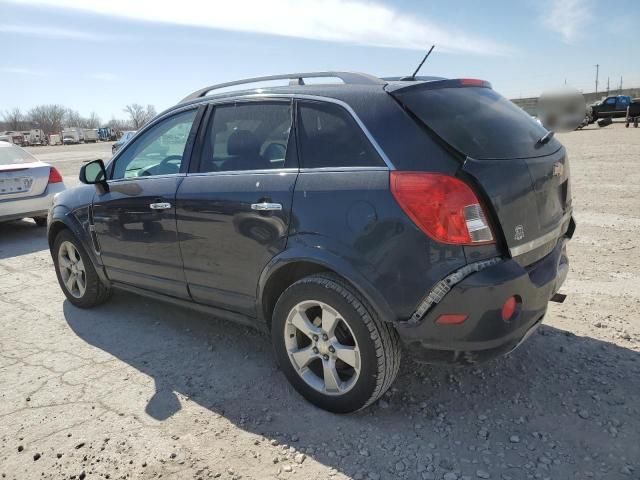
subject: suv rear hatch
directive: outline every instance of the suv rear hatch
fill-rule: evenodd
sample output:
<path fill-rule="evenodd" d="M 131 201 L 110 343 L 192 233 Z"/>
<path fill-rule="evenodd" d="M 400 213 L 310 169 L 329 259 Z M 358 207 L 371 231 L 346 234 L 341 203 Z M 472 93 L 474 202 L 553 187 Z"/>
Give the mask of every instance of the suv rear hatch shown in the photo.
<path fill-rule="evenodd" d="M 489 201 L 501 226 L 506 244 L 513 257 L 521 257 L 525 264 L 532 263 L 549 253 L 558 240 L 568 229 L 571 216 L 571 198 L 569 182 L 569 167 L 565 149 L 559 142 L 548 135 L 548 131 L 517 106 L 494 91 L 487 82 L 473 79 L 461 79 L 414 83 L 402 82 L 388 84 L 385 89 L 407 110 L 421 121 L 427 129 L 449 148 L 457 152 L 463 162 L 461 170 L 474 179 Z"/>

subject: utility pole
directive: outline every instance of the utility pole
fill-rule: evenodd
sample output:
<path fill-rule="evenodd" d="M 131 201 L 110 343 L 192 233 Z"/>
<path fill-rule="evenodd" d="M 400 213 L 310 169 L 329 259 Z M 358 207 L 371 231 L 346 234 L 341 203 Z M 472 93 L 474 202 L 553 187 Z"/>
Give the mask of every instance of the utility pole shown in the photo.
<path fill-rule="evenodd" d="M 623 78 L 621 75 L 620 79 L 619 94 L 622 94 Z"/>
<path fill-rule="evenodd" d="M 609 96 L 610 88 L 610 79 L 611 78 L 607 77 L 607 96 Z"/>
<path fill-rule="evenodd" d="M 598 92 L 598 82 L 599 68 L 599 64 L 597 64 L 595 65 L 596 69 L 595 87 L 595 94 L 599 93 Z"/>

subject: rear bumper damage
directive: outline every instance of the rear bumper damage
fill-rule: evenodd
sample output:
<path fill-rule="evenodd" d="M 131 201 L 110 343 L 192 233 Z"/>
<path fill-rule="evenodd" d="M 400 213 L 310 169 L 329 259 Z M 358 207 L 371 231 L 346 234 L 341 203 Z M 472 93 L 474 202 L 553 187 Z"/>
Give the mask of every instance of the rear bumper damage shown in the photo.
<path fill-rule="evenodd" d="M 523 267 L 514 259 L 494 259 L 470 265 L 444 279 L 425 297 L 410 320 L 396 325 L 397 330 L 405 346 L 416 359 L 432 363 L 475 363 L 508 353 L 526 339 L 541 324 L 549 302 L 559 290 L 565 279 L 568 271 L 568 259 L 566 253 L 566 242 L 569 238 L 565 236 L 558 240 L 552 252 L 531 266 Z M 503 320 L 502 308 L 506 300 L 512 297 L 517 299 L 516 311 L 508 321 Z M 467 315 L 466 321 L 455 324 L 440 324 L 435 321 L 442 315 Z"/>

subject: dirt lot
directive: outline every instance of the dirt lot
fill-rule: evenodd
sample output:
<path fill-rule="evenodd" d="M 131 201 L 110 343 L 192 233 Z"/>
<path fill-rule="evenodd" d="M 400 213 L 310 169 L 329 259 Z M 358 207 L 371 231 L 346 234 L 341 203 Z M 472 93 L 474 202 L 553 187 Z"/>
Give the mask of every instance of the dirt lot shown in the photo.
<path fill-rule="evenodd" d="M 420 366 L 405 356 L 398 380 L 385 398 L 362 413 L 345 416 L 331 415 L 310 406 L 295 393 L 275 367 L 267 338 L 256 332 L 195 313 L 120 292 L 109 303 L 88 313 L 67 303 L 56 282 L 43 230 L 26 221 L 0 225 L 0 471 L 3 478 L 237 478 L 476 479 L 640 479 L 640 130 L 616 125 L 601 130 L 591 129 L 560 135 L 570 154 L 578 231 L 570 247 L 572 270 L 563 291 L 569 295 L 565 304 L 552 304 L 543 328 L 511 356 L 470 369 Z M 58 166 L 71 185 L 81 161 L 108 157 L 110 145 L 37 148 L 33 153 Z"/>

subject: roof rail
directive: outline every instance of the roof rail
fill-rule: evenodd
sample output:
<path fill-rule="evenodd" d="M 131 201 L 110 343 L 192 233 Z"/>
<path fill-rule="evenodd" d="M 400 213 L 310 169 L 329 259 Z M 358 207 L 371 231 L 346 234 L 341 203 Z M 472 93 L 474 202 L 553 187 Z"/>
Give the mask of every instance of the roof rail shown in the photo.
<path fill-rule="evenodd" d="M 386 83 L 386 82 L 374 76 L 368 74 L 352 72 L 343 72 L 327 71 L 325 72 L 316 72 L 287 74 L 257 77 L 229 82 L 209 86 L 196 91 L 184 98 L 180 103 L 182 103 L 204 97 L 211 91 L 224 88 L 238 85 L 285 79 L 289 80 L 289 85 L 305 85 L 304 78 L 332 77 L 341 79 L 346 84 L 375 85 L 381 85 Z"/>

